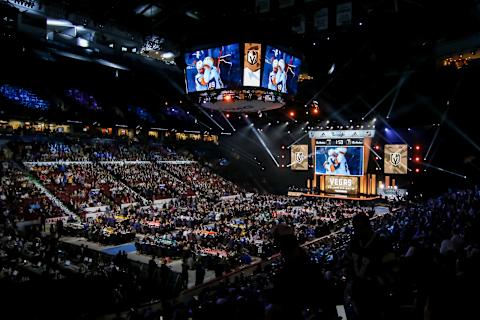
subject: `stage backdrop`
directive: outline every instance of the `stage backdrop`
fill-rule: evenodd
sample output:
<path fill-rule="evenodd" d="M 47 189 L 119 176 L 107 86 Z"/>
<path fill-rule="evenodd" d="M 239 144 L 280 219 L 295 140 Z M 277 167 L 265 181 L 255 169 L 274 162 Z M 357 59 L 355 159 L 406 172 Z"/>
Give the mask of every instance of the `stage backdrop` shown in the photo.
<path fill-rule="evenodd" d="M 291 148 L 291 170 L 308 170 L 308 145 L 293 145 Z"/>
<path fill-rule="evenodd" d="M 384 170 L 385 174 L 407 174 L 408 149 L 408 146 L 404 144 L 400 145 L 396 144 L 395 145 L 385 145 L 384 162 Z"/>

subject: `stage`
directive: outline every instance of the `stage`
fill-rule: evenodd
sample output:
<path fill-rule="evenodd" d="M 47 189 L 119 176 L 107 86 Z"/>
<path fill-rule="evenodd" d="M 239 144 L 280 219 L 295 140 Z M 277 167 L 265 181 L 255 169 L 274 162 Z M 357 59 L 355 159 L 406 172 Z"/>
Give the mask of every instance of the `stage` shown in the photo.
<path fill-rule="evenodd" d="M 336 199 L 349 200 L 366 201 L 370 201 L 380 199 L 382 198 L 380 196 L 370 195 L 369 196 L 363 195 L 358 195 L 340 194 L 336 194 L 322 193 L 318 194 L 308 193 L 303 193 L 302 196 L 310 197 L 329 198 Z"/>

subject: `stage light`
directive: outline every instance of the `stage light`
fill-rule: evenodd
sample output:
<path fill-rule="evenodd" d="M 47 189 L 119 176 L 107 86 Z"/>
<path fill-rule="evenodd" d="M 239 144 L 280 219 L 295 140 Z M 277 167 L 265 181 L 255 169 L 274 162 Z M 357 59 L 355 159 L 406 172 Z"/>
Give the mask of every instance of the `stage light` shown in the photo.
<path fill-rule="evenodd" d="M 281 149 L 284 150 L 285 148 L 284 144 L 283 146 L 282 144 Z"/>
<path fill-rule="evenodd" d="M 296 116 L 294 115 L 296 114 L 292 111 L 288 114 L 292 117 Z"/>
<path fill-rule="evenodd" d="M 411 131 L 411 128 L 406 129 L 409 131 Z"/>
<path fill-rule="evenodd" d="M 375 150 L 379 150 L 380 148 L 379 144 L 378 146 L 377 144 L 375 147 Z"/>
<path fill-rule="evenodd" d="M 420 171 L 419 167 L 418 169 L 417 167 L 415 170 L 416 173 L 419 173 Z"/>
<path fill-rule="evenodd" d="M 387 128 L 384 129 L 385 132 L 389 132 L 389 129 Z"/>
<path fill-rule="evenodd" d="M 420 157 L 415 157 L 415 161 L 418 162 L 420 161 Z"/>
<path fill-rule="evenodd" d="M 248 118 L 248 116 L 249 115 L 245 114 L 245 118 Z"/>
<path fill-rule="evenodd" d="M 415 148 L 415 150 L 418 150 L 416 151 L 420 150 L 420 146 L 418 145 L 416 145 Z"/>
<path fill-rule="evenodd" d="M 232 97 L 230 95 L 226 95 L 224 98 L 224 100 L 228 102 L 232 100 Z"/>
<path fill-rule="evenodd" d="M 319 112 L 318 108 L 314 108 L 313 110 L 313 114 L 318 114 Z"/>
<path fill-rule="evenodd" d="M 230 116 L 229 112 L 228 114 L 227 112 L 226 117 L 229 118 Z"/>

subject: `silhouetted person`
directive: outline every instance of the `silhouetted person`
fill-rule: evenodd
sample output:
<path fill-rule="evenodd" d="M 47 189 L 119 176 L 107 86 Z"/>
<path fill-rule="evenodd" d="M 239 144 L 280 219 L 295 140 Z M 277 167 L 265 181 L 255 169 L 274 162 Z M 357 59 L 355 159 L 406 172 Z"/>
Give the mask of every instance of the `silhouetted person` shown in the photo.
<path fill-rule="evenodd" d="M 356 215 L 353 219 L 353 226 L 354 232 L 347 255 L 350 259 L 351 287 L 351 294 L 355 311 L 359 319 L 364 320 L 371 320 L 382 319 L 385 305 L 386 292 L 387 286 L 390 281 L 391 274 L 389 269 L 395 258 L 391 248 L 385 240 L 372 230 L 369 218 L 366 214 L 361 213 Z"/>
<path fill-rule="evenodd" d="M 315 265 L 311 263 L 309 257 L 304 249 L 300 247 L 292 228 L 285 225 L 278 225 L 274 231 L 274 238 L 280 249 L 284 262 L 277 274 L 274 280 L 273 297 L 273 303 L 271 308 L 267 309 L 267 320 L 289 320 L 304 319 L 302 312 L 307 309 L 314 310 L 323 309 L 321 319 L 334 319 L 335 311 L 335 306 L 325 289 L 322 272 Z"/>
<path fill-rule="evenodd" d="M 189 276 L 188 272 L 189 268 L 187 263 L 184 261 L 182 264 L 182 271 L 181 275 L 182 281 L 182 287 L 185 289 L 189 288 L 188 287 L 188 280 Z"/>
<path fill-rule="evenodd" d="M 206 272 L 204 268 L 201 263 L 198 263 L 196 267 L 196 273 L 195 284 L 196 286 L 202 284 L 204 281 L 205 274 Z"/>

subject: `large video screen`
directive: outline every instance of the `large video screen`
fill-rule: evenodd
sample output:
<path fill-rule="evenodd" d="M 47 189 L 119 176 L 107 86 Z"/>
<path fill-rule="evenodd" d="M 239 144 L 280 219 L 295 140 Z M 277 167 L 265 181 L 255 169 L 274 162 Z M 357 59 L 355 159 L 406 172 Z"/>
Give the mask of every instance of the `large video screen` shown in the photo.
<path fill-rule="evenodd" d="M 265 60 L 263 66 L 263 72 L 261 86 L 264 88 L 275 91 L 288 94 L 296 94 L 297 90 L 297 83 L 300 72 L 300 59 L 293 56 L 283 51 L 267 45 L 265 53 Z"/>
<path fill-rule="evenodd" d="M 315 165 L 315 174 L 330 175 L 357 176 L 363 176 L 363 146 L 344 146 L 340 147 L 336 146 L 317 146 L 315 154 L 316 158 Z"/>
<path fill-rule="evenodd" d="M 185 54 L 186 69 L 185 73 L 186 79 L 187 92 L 196 92 L 219 89 L 227 89 L 241 86 L 242 81 L 241 74 L 240 57 L 239 44 L 231 44 L 224 46 L 197 51 Z"/>
<path fill-rule="evenodd" d="M 243 83 L 244 86 L 259 87 L 261 78 L 261 70 L 262 54 L 261 50 L 262 46 L 258 43 L 245 43 L 244 52 L 244 60 Z"/>

